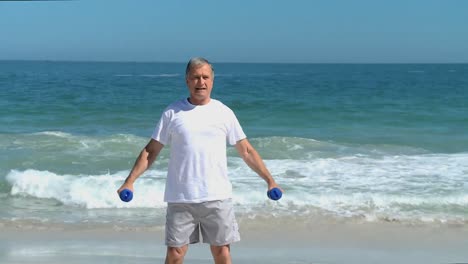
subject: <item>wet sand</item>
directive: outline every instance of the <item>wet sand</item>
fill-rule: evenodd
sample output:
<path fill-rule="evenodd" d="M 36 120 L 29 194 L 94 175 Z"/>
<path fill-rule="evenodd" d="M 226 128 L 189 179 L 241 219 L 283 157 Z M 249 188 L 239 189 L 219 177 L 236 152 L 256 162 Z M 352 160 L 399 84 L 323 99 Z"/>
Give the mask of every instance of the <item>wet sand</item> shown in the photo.
<path fill-rule="evenodd" d="M 232 245 L 233 263 L 267 263 L 271 264 L 290 263 L 458 263 L 468 263 L 468 228 L 464 226 L 430 225 L 403 225 L 399 223 L 321 223 L 314 225 L 279 228 L 279 225 L 261 224 L 257 221 L 243 221 L 241 228 L 242 241 Z M 125 229 L 102 227 L 80 226 L 55 228 L 0 226 L 0 263 L 46 263 L 51 264 L 72 263 L 163 263 L 165 254 L 164 234 L 161 228 Z M 208 245 L 204 244 L 190 245 L 185 263 L 191 264 L 212 263 Z"/>

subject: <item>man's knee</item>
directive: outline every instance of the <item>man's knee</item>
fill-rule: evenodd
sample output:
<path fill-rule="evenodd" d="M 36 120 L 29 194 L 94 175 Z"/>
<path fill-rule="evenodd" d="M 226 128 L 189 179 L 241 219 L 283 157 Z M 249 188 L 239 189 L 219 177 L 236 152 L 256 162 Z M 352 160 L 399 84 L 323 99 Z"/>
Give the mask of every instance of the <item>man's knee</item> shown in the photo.
<path fill-rule="evenodd" d="M 230 257 L 230 247 L 229 245 L 225 245 L 223 246 L 211 246 L 211 250 L 212 254 L 215 259 L 229 259 Z"/>
<path fill-rule="evenodd" d="M 181 263 L 183 263 L 183 260 L 188 248 L 188 247 L 186 244 L 185 246 L 179 247 L 168 247 L 167 250 L 166 260 L 166 264 Z"/>

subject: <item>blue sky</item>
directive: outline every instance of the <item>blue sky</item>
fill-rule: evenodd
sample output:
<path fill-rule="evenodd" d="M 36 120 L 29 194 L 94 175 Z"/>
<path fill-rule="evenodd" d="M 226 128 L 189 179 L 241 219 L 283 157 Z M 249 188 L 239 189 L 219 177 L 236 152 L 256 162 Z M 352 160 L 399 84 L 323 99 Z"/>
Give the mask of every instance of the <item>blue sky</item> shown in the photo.
<path fill-rule="evenodd" d="M 184 62 L 192 56 L 204 56 L 213 61 L 224 62 L 278 62 L 319 63 L 433 63 L 468 62 L 468 0 L 396 0 L 392 1 L 378 0 L 322 0 L 238 0 L 234 1 L 212 0 L 201 1 L 181 0 L 78 0 L 72 1 L 12 2 L 0 1 L 0 59 L 123 61 L 167 61 Z"/>

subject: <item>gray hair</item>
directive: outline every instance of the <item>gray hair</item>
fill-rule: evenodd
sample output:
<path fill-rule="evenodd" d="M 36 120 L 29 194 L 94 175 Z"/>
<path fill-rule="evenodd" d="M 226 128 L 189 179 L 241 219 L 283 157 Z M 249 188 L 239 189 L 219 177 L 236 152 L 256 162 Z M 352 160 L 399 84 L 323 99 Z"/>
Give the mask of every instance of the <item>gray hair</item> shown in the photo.
<path fill-rule="evenodd" d="M 191 58 L 188 63 L 186 69 L 186 77 L 187 77 L 189 73 L 193 68 L 197 68 L 206 64 L 210 66 L 212 73 L 212 78 L 214 78 L 214 69 L 211 63 L 206 59 L 202 57 L 193 57 L 195 58 Z"/>

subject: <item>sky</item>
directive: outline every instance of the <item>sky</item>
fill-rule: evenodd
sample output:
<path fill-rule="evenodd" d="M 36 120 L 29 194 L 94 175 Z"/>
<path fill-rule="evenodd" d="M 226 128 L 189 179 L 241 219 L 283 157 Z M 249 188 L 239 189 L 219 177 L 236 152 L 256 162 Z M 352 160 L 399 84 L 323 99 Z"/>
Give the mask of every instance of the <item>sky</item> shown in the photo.
<path fill-rule="evenodd" d="M 0 60 L 130 61 L 183 62 L 194 56 L 202 56 L 216 62 L 341 63 L 468 63 L 468 1 L 464 0 L 291 0 L 199 0 L 92 0 L 58 1 L 0 1 Z"/>

